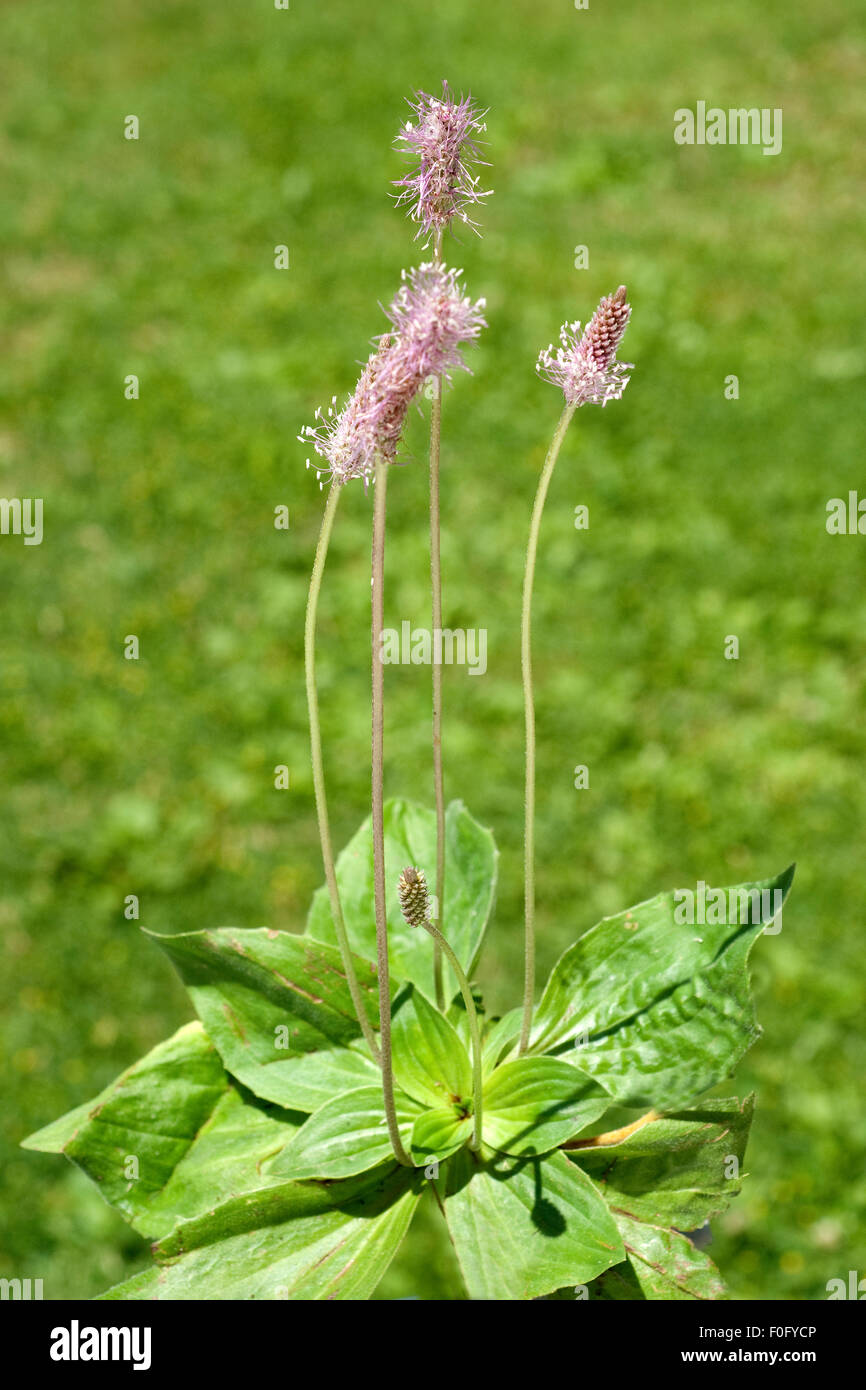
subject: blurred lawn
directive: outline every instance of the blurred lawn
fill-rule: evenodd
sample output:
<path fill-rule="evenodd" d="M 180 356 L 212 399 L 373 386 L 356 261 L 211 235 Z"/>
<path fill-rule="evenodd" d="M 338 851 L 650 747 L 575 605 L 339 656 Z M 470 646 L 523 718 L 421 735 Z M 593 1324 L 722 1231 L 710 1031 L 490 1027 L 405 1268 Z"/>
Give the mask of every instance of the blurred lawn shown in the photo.
<path fill-rule="evenodd" d="M 161 931 L 230 923 L 299 929 L 319 877 L 301 671 L 303 603 L 322 502 L 294 436 L 318 404 L 349 389 L 403 265 L 422 256 L 387 193 L 404 168 L 390 145 L 413 87 L 436 90 L 443 76 L 489 105 L 490 198 L 483 234 L 449 251 L 490 311 L 482 348 L 445 403 L 444 550 L 447 625 L 489 629 L 488 676 L 445 670 L 447 787 L 495 830 L 503 853 L 500 898 L 482 975 L 491 1011 L 518 1002 L 521 950 L 522 716 L 518 645 L 520 578 L 531 496 L 560 400 L 532 371 L 536 350 L 623 280 L 635 307 L 624 355 L 638 366 L 622 403 L 578 415 L 548 502 L 535 608 L 539 739 L 539 976 L 597 916 L 672 886 L 760 877 L 800 861 L 782 934 L 759 941 L 753 974 L 765 1035 L 739 1070 L 736 1089 L 759 1092 L 745 1195 L 717 1226 L 713 1251 L 738 1298 L 824 1298 L 826 1279 L 866 1268 L 863 822 L 866 539 L 826 535 L 825 501 L 866 483 L 861 459 L 865 21 L 839 0 L 677 6 L 653 0 L 575 10 L 564 0 L 376 6 L 296 0 L 288 13 L 265 1 L 12 0 L 1 7 L 6 359 L 0 456 L 3 495 L 44 497 L 44 544 L 3 536 L 2 727 L 2 1276 L 44 1277 L 46 1297 L 89 1296 L 147 1261 L 145 1248 L 68 1165 L 16 1149 L 22 1136 L 88 1097 L 191 1014 L 168 964 L 122 915 L 124 896 L 140 896 L 142 925 Z M 335 837 L 342 844 L 366 812 L 369 502 L 356 486 L 341 506 L 323 602 L 321 675 Z M 388 621 L 428 622 L 423 418 L 409 427 L 413 462 L 391 484 Z M 427 670 L 389 668 L 388 791 L 430 800 Z M 672 112 L 701 98 L 718 105 L 783 107 L 784 150 L 676 147 Z M 450 1251 L 431 1213 L 386 1278 L 381 1295 L 459 1296 Z M 275 764 L 291 766 L 292 790 L 273 790 Z M 574 764 L 591 766 L 591 790 L 573 790 Z M 273 269 L 273 246 L 290 245 L 291 270 Z M 590 506 L 590 532 L 573 530 L 576 504 Z M 140 375 L 141 400 L 123 399 L 126 374 Z M 278 503 L 292 509 L 288 534 L 271 524 Z M 728 633 L 740 636 L 740 661 L 722 660 Z M 126 115 L 139 115 L 140 141 L 121 138 Z M 139 635 L 141 660 L 122 659 L 128 633 Z M 723 399 L 727 374 L 740 376 L 740 400 Z M 590 269 L 574 270 L 575 245 L 590 247 Z"/>

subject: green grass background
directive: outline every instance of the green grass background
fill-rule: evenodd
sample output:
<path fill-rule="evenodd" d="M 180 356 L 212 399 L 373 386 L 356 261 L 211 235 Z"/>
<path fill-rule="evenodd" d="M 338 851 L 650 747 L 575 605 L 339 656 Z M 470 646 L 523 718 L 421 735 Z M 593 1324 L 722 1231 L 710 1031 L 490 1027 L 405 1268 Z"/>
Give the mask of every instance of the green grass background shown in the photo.
<path fill-rule="evenodd" d="M 638 365 L 622 403 L 580 411 L 560 461 L 546 513 L 535 605 L 539 756 L 539 977 L 597 916 L 675 885 L 736 882 L 800 863 L 782 934 L 758 941 L 753 979 L 765 1035 L 739 1069 L 735 1089 L 759 1092 L 744 1195 L 716 1226 L 712 1250 L 737 1298 L 824 1298 L 827 1279 L 866 1269 L 864 1147 L 864 538 L 826 535 L 825 502 L 866 484 L 862 450 L 865 17 L 840 0 L 682 5 L 642 0 L 578 11 L 566 0 L 383 5 L 295 0 L 285 13 L 268 1 L 8 0 L 1 9 L 5 280 L 0 492 L 45 499 L 44 544 L 0 536 L 2 783 L 2 1119 L 0 1276 L 43 1277 L 46 1297 L 88 1297 L 147 1262 L 146 1248 L 68 1165 L 16 1148 L 26 1133 L 89 1097 L 192 1012 L 167 962 L 122 914 L 124 896 L 139 895 L 142 924 L 159 931 L 232 924 L 300 929 L 319 875 L 302 683 L 302 608 L 323 500 L 294 437 L 318 404 L 349 390 L 403 267 L 423 256 L 388 192 L 404 165 L 391 144 L 413 87 L 470 89 L 490 111 L 484 239 L 465 236 L 447 252 L 488 305 L 489 331 L 445 403 L 443 535 L 447 625 L 488 629 L 488 675 L 446 669 L 446 787 L 494 829 L 503 852 L 498 906 L 481 975 L 491 1012 L 517 1003 L 521 971 L 522 714 L 518 638 L 522 559 L 534 486 L 561 401 L 532 371 L 536 351 L 622 281 L 635 307 L 624 356 Z M 365 813 L 368 770 L 369 499 L 354 485 L 341 505 L 322 603 L 321 689 L 335 839 L 342 844 Z M 392 479 L 387 620 L 427 623 L 425 420 L 408 427 L 409 465 Z M 428 669 L 389 668 L 387 792 L 429 801 Z M 783 108 L 784 152 L 675 146 L 672 112 L 696 103 Z M 428 1213 L 385 1279 L 382 1296 L 460 1297 L 450 1250 Z M 573 790 L 575 764 L 590 765 L 590 790 Z M 290 246 L 291 270 L 273 269 L 276 244 Z M 123 660 L 125 635 L 140 637 L 140 661 Z M 291 790 L 273 789 L 278 763 L 291 767 Z M 739 636 L 740 661 L 722 659 L 726 635 Z M 574 531 L 577 504 L 590 506 L 590 531 Z M 128 373 L 140 375 L 141 399 L 123 399 Z M 123 140 L 126 115 L 140 117 L 140 140 Z M 277 504 L 291 510 L 289 533 L 272 526 Z M 740 377 L 740 400 L 723 399 L 729 373 Z M 589 246 L 589 270 L 573 268 L 577 244 Z"/>

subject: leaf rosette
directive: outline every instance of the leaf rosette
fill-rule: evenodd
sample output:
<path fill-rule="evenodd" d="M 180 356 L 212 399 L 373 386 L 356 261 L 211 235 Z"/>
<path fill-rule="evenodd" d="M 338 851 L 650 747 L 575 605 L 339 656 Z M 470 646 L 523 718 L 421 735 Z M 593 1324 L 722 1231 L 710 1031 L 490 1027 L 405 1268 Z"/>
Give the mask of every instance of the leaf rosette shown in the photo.
<path fill-rule="evenodd" d="M 472 1151 L 473 1077 L 461 995 L 449 976 L 445 1012 L 434 1007 L 430 941 L 401 921 L 397 900 L 389 901 L 389 932 L 393 932 L 392 1042 L 397 1124 L 411 1167 L 395 1163 L 385 1121 L 379 1072 L 361 1034 L 323 889 L 316 893 L 304 934 L 264 929 L 221 928 L 155 938 L 181 976 L 199 1018 L 151 1051 L 95 1098 L 27 1139 L 24 1147 L 65 1154 L 153 1246 L 154 1266 L 103 1295 L 110 1299 L 367 1299 L 403 1241 L 424 1191 L 432 1192 L 444 1215 L 470 1297 L 507 1300 L 576 1295 L 610 1299 L 699 1299 L 725 1296 L 717 1270 L 686 1236 L 726 1207 L 739 1190 L 753 1100 L 701 1098 L 727 1078 L 758 1034 L 747 977 L 749 950 L 780 909 L 793 877 L 790 869 L 777 878 L 725 891 L 760 905 L 747 922 L 683 923 L 668 892 L 590 927 L 556 963 L 535 1012 L 529 1047 L 518 1055 L 519 1010 L 485 1023 L 481 1147 Z M 474 973 L 495 896 L 497 855 L 491 835 L 457 802 L 447 809 L 448 934 L 463 970 Z M 354 965 L 369 1023 L 378 1030 L 370 825 L 366 821 L 336 863 Z M 435 816 L 419 807 L 396 800 L 386 807 L 388 882 L 394 884 L 405 862 L 435 867 Z"/>

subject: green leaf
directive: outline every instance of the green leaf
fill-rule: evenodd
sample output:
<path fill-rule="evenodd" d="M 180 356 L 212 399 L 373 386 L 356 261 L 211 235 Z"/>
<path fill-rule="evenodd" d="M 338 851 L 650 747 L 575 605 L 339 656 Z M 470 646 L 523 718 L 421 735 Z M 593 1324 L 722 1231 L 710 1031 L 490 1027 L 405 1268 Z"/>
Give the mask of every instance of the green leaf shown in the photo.
<path fill-rule="evenodd" d="M 627 1252 L 627 1260 L 605 1272 L 589 1289 L 590 1298 L 620 1301 L 641 1299 L 659 1301 L 720 1300 L 726 1297 L 726 1288 L 712 1260 L 681 1233 L 635 1221 L 618 1213 L 616 1218 Z"/>
<path fill-rule="evenodd" d="M 480 1159 L 466 1147 L 453 1156 L 444 1167 L 437 1186 L 444 1200 L 445 1216 L 471 1298 L 487 1300 L 523 1300 L 541 1297 L 569 1284 L 588 1283 L 608 1267 L 623 1260 L 626 1254 L 616 1224 L 591 1180 L 559 1152 L 535 1159 L 511 1159 L 485 1151 Z"/>
<path fill-rule="evenodd" d="M 137 1129 L 145 1121 L 170 1132 L 156 1136 L 166 1140 L 170 1161 L 161 1165 L 163 1173 L 173 1170 L 176 1152 L 188 1145 L 230 1083 L 217 1053 L 198 1022 L 189 1023 L 126 1070 L 99 1095 L 26 1138 L 22 1143 L 22 1148 L 71 1155 L 89 1124 L 92 1134 L 100 1128 Z"/>
<path fill-rule="evenodd" d="M 722 890 L 735 910 L 725 909 L 732 923 L 692 925 L 676 920 L 677 902 L 673 893 L 662 894 L 615 917 L 604 919 L 567 950 L 554 968 L 536 1014 L 530 1052 L 555 1052 L 596 1078 L 622 1105 L 669 1109 L 689 1101 L 727 1076 L 759 1033 L 749 992 L 747 960 L 753 942 L 778 911 L 793 879 L 793 867 L 773 879 Z M 740 895 L 758 893 L 757 920 L 739 925 L 737 905 L 751 901 Z"/>
<path fill-rule="evenodd" d="M 459 1117 L 451 1106 L 426 1111 L 415 1121 L 411 1138 L 411 1155 L 417 1166 L 426 1167 L 435 1159 L 441 1163 L 465 1143 L 473 1132 L 473 1120 L 471 1116 Z"/>
<path fill-rule="evenodd" d="M 404 1237 L 423 1188 L 424 1178 L 414 1170 L 389 1166 L 360 1177 L 333 1184 L 288 1183 L 219 1205 L 199 1218 L 183 1224 L 153 1248 L 158 1265 L 107 1292 L 104 1300 L 364 1300 L 371 1296 Z"/>
<path fill-rule="evenodd" d="M 593 1176 L 611 1208 L 627 1249 L 627 1262 L 607 1272 L 591 1291 L 592 1296 L 607 1299 L 717 1299 L 725 1297 L 725 1288 L 712 1261 L 672 1226 L 694 1230 L 726 1207 L 740 1189 L 740 1174 L 753 1108 L 751 1095 L 742 1104 L 734 1098 L 713 1099 L 700 1106 L 667 1115 L 640 1127 L 618 1143 L 572 1151 L 571 1158 Z"/>
<path fill-rule="evenodd" d="M 464 998 L 459 988 L 445 1008 L 445 1017 L 453 1026 L 467 1051 L 471 1053 L 471 1028 Z M 485 1026 L 485 1006 L 483 996 L 477 984 L 470 979 L 469 984 L 479 1024 L 483 1038 Z"/>
<path fill-rule="evenodd" d="M 300 936 L 266 929 L 221 929 L 154 937 L 177 968 L 199 1014 L 227 1069 L 256 1095 L 289 1108 L 310 1112 L 335 1095 L 373 1082 L 380 1072 L 365 1050 L 338 950 Z M 355 963 L 368 1017 L 374 1028 L 379 1027 L 375 966 L 357 957 Z"/>
<path fill-rule="evenodd" d="M 409 1095 L 426 1106 L 440 1107 L 472 1096 L 472 1073 L 470 1060 L 465 1047 L 453 1026 L 426 999 L 415 986 L 409 985 L 395 1001 L 392 1025 L 392 1049 L 394 1077 L 398 1085 Z"/>
<path fill-rule="evenodd" d="M 573 1150 L 570 1156 L 593 1177 L 612 1209 L 656 1226 L 674 1226 L 688 1231 L 699 1227 L 728 1206 L 741 1189 L 741 1170 L 754 1108 L 754 1095 L 741 1102 L 735 1098 L 711 1099 L 701 1106 L 676 1112 L 643 1126 L 619 1144 Z"/>
<path fill-rule="evenodd" d="M 492 1024 L 484 1034 L 482 1050 L 482 1063 L 485 1076 L 493 1071 L 513 1043 L 517 1042 L 521 1032 L 522 1008 L 515 1008 Z"/>
<path fill-rule="evenodd" d="M 332 1179 L 346 1177 L 367 1171 L 393 1155 L 385 1118 L 381 1085 L 364 1087 L 333 1098 L 314 1113 L 297 1133 L 292 1141 L 270 1166 L 271 1173 L 297 1180 L 305 1178 Z M 395 1096 L 398 1124 L 402 1139 L 407 1140 L 420 1108 L 414 1101 L 398 1092 Z"/>
<path fill-rule="evenodd" d="M 482 1127 L 483 1141 L 492 1148 L 512 1154 L 540 1154 L 557 1147 L 577 1134 L 611 1106 L 611 1098 L 597 1083 L 567 1063 L 552 1057 L 532 1057 L 504 1063 L 484 1082 Z"/>
<path fill-rule="evenodd" d="M 294 1134 L 301 1118 L 245 1101 L 231 1084 L 217 1053 L 197 1021 L 186 1026 L 133 1065 L 97 1097 L 24 1141 L 25 1148 L 64 1153 L 96 1183 L 105 1200 L 119 1209 L 140 1233 L 152 1237 L 169 1231 L 180 1219 L 194 1216 L 230 1196 L 267 1185 L 271 1181 L 258 1170 L 262 1160 L 279 1150 Z"/>
<path fill-rule="evenodd" d="M 446 810 L 446 884 L 443 929 L 466 974 L 471 976 L 493 903 L 498 857 L 491 833 L 473 819 L 462 802 L 453 802 Z M 423 929 L 410 927 L 403 919 L 397 896 L 397 883 L 403 868 L 410 864 L 423 869 L 433 892 L 436 864 L 436 824 L 434 812 L 404 800 L 388 800 L 384 815 L 389 948 L 392 969 L 396 977 L 416 983 L 431 1001 L 435 996 L 433 973 L 433 942 Z M 337 877 L 345 921 L 352 949 L 375 959 L 375 912 L 374 908 L 371 821 L 367 819 L 337 860 Z M 319 941 L 336 942 L 327 891 L 323 886 L 315 893 L 306 928 L 307 935 Z M 444 965 L 446 981 L 452 978 L 447 961 Z M 457 990 L 455 979 L 445 992 Z"/>
<path fill-rule="evenodd" d="M 234 1197 L 262 1190 L 281 1181 L 268 1172 L 268 1162 L 289 1143 L 306 1118 L 303 1114 L 288 1112 L 243 1092 L 233 1085 L 218 1103 L 162 1191 L 154 1197 L 146 1217 L 135 1224 L 146 1236 L 155 1237 L 170 1232 L 179 1221 L 191 1219 Z"/>

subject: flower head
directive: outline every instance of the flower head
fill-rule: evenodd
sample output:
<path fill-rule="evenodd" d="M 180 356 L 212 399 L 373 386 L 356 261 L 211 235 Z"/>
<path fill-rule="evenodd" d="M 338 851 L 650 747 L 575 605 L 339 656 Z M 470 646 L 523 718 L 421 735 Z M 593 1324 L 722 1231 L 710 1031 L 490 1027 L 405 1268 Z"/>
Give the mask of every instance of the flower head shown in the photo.
<path fill-rule="evenodd" d="M 424 871 L 408 865 L 403 871 L 398 882 L 398 896 L 403 917 L 409 926 L 419 926 L 429 920 L 431 908 L 428 887 Z"/>
<path fill-rule="evenodd" d="M 374 469 L 378 452 L 390 460 L 396 452 L 405 412 L 400 413 L 394 382 L 393 346 L 386 335 L 367 361 L 354 392 L 341 409 L 337 410 L 337 396 L 333 397 L 325 413 L 318 407 L 315 413 L 316 426 L 306 426 L 298 437 L 302 443 L 312 443 L 316 452 L 326 463 L 326 468 L 316 470 L 320 481 L 323 473 L 337 483 L 343 484 L 354 478 L 368 479 Z"/>
<path fill-rule="evenodd" d="M 634 364 L 616 362 L 616 352 L 627 328 L 632 308 L 626 301 L 626 287 L 621 285 L 614 294 L 604 297 L 581 335 L 579 321 L 563 325 L 560 334 L 561 346 L 554 355 L 553 345 L 539 354 L 536 370 L 545 378 L 562 389 L 568 404 L 577 406 L 589 403 L 605 405 L 609 400 L 621 398 L 629 379 L 628 373 Z"/>
<path fill-rule="evenodd" d="M 424 380 L 431 376 L 450 376 L 452 369 L 468 370 L 461 351 L 462 345 L 477 338 L 486 323 L 483 317 L 484 300 L 471 301 L 458 279 L 462 271 L 431 262 L 403 274 L 403 282 L 388 311 L 388 316 L 404 354 L 407 368 Z"/>
<path fill-rule="evenodd" d="M 427 264 L 403 273 L 403 281 L 387 312 L 393 331 L 382 336 L 363 369 L 354 393 L 338 411 L 335 396 L 325 413 L 317 409 L 315 426 L 307 426 L 298 437 L 302 443 L 311 443 L 326 465 L 316 471 L 321 482 L 323 474 L 341 485 L 354 477 L 367 481 L 375 471 L 377 456 L 389 463 L 395 462 L 409 405 L 431 375 L 450 377 L 452 370 L 468 370 L 460 348 L 477 337 L 485 323 L 482 314 L 484 300 L 472 302 L 458 282 L 459 272 L 437 264 Z"/>
<path fill-rule="evenodd" d="M 479 160 L 479 147 L 475 136 L 486 129 L 482 118 L 486 113 L 479 110 L 469 97 L 456 100 L 443 80 L 442 96 L 438 98 L 423 92 L 416 92 L 414 101 L 407 101 L 416 118 L 404 125 L 397 139 L 397 146 L 418 160 L 414 173 L 394 182 L 403 191 L 396 196 L 398 205 L 408 204 L 410 217 L 419 224 L 416 236 L 440 235 L 455 217 L 477 230 L 466 209 L 490 195 L 488 191 L 479 191 L 479 178 L 470 171 L 471 163 Z"/>

